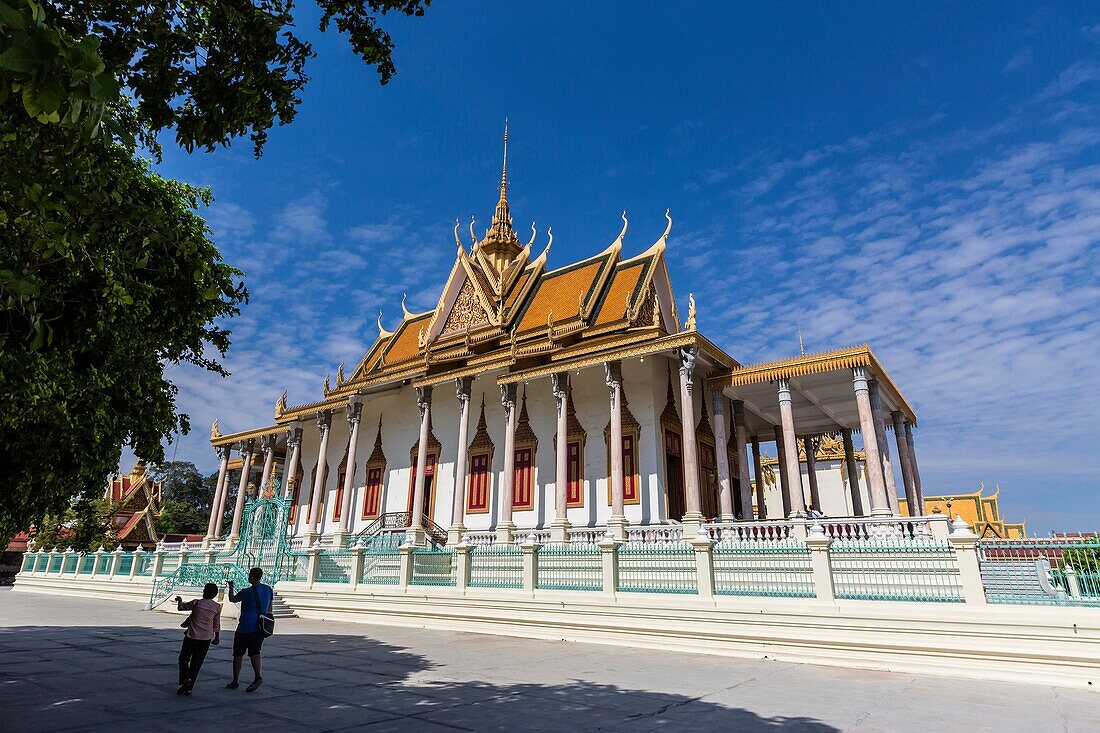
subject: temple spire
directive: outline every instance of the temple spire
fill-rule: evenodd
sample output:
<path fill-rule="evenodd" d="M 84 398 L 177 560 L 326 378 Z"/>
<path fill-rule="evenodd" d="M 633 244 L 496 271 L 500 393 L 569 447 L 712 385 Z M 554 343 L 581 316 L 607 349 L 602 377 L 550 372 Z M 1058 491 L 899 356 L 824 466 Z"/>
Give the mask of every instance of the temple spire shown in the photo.
<path fill-rule="evenodd" d="M 508 124 L 506 119 L 503 141 L 503 159 L 499 198 L 491 224 L 483 240 L 478 245 L 488 256 L 498 272 L 502 272 L 505 266 L 512 261 L 522 248 L 513 229 L 513 223 L 507 198 L 508 179 L 507 172 Z"/>

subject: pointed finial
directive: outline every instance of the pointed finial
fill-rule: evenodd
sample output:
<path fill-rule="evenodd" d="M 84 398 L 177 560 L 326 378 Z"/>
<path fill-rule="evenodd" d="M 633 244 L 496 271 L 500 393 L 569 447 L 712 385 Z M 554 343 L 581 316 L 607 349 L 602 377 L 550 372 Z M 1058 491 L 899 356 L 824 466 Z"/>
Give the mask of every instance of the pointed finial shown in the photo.
<path fill-rule="evenodd" d="M 345 381 L 344 370 L 344 363 L 340 361 L 336 374 L 336 382 L 337 386 L 341 385 Z"/>
<path fill-rule="evenodd" d="M 503 140 L 503 160 L 501 186 L 501 198 L 503 201 L 506 197 L 507 183 L 507 159 L 508 137 L 508 118 L 506 117 Z"/>
<path fill-rule="evenodd" d="M 624 210 L 621 217 L 623 222 L 623 226 L 621 231 L 617 238 L 617 241 L 622 242 L 627 231 L 628 227 L 628 223 L 627 214 L 626 210 Z"/>
<path fill-rule="evenodd" d="M 661 239 L 663 240 L 667 239 L 672 227 L 672 219 L 670 215 L 670 209 L 666 209 L 665 216 L 667 223 L 666 229 L 662 235 Z"/>
<path fill-rule="evenodd" d="M 470 221 L 469 230 L 471 238 L 472 243 L 475 250 L 476 250 L 478 242 L 477 237 L 475 231 L 475 218 L 472 214 Z"/>
<path fill-rule="evenodd" d="M 401 305 L 403 312 L 404 318 L 408 318 L 413 315 L 406 307 L 406 302 L 407 294 L 403 293 Z"/>
<path fill-rule="evenodd" d="M 535 222 L 532 222 L 531 228 L 532 234 L 530 241 L 528 242 L 526 246 L 529 247 L 532 245 L 536 237 L 537 233 Z"/>
<path fill-rule="evenodd" d="M 284 389 L 281 395 L 277 400 L 275 408 L 276 418 L 286 411 L 287 407 L 287 390 Z"/>
<path fill-rule="evenodd" d="M 377 323 L 378 328 L 379 332 L 379 338 L 387 338 L 393 335 L 393 332 L 390 332 L 385 329 L 382 324 L 382 319 L 383 313 L 381 309 L 378 314 Z"/>
<path fill-rule="evenodd" d="M 459 238 L 458 232 L 460 224 L 459 220 L 457 217 L 455 221 L 454 232 L 454 238 L 457 246 L 460 251 L 464 251 L 463 246 Z"/>
<path fill-rule="evenodd" d="M 331 390 L 330 379 L 330 375 L 326 375 L 323 386 L 324 393 L 327 395 Z"/>
<path fill-rule="evenodd" d="M 686 321 L 684 326 L 686 331 L 696 331 L 696 305 L 694 297 L 692 293 L 689 293 L 689 307 Z"/>
<path fill-rule="evenodd" d="M 219 422 L 217 418 L 215 418 L 211 426 L 211 431 L 210 435 L 211 439 L 213 439 L 221 436 L 219 428 Z"/>
<path fill-rule="evenodd" d="M 548 256 L 552 246 L 553 241 L 552 226 L 548 230 L 548 242 L 544 251 L 543 254 L 544 257 Z"/>
<path fill-rule="evenodd" d="M 803 337 L 800 324 L 796 324 L 798 335 L 800 350 L 801 355 L 805 356 L 805 351 Z"/>

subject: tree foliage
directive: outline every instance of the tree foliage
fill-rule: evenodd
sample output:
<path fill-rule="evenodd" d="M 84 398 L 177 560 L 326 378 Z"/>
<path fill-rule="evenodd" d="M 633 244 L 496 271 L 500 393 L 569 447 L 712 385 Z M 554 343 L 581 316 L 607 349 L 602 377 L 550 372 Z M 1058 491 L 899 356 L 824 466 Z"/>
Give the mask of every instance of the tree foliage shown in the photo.
<path fill-rule="evenodd" d="M 113 550 L 117 543 L 117 536 L 112 518 L 110 501 L 100 495 L 94 496 L 85 494 L 76 498 L 63 513 L 46 515 L 34 535 L 34 539 L 37 548 L 48 549 L 55 547 L 65 549 L 70 546 L 76 551 L 93 552 L 101 546 Z"/>
<path fill-rule="evenodd" d="M 137 4 L 103 0 L 0 0 L 0 462 L 8 479 L 0 490 L 0 539 L 50 515 L 64 516 L 74 496 L 98 496 L 126 444 L 149 463 L 163 460 L 162 442 L 189 430 L 188 416 L 175 412 L 176 387 L 165 377 L 165 366 L 188 362 L 220 375 L 230 335 L 221 324 L 247 299 L 238 271 L 223 261 L 198 211 L 212 200 L 209 191 L 160 177 L 140 155 L 158 156 L 155 134 L 171 128 L 182 147 L 211 149 L 248 135 L 258 156 L 271 126 L 293 120 L 312 47 L 293 33 L 293 4 L 287 0 L 158 0 Z M 331 24 L 348 36 L 354 50 L 387 81 L 394 75 L 391 38 L 378 24 L 388 11 L 421 16 L 429 0 L 319 0 L 322 30 Z"/>
<path fill-rule="evenodd" d="M 105 66 L 133 96 L 139 121 L 151 132 L 174 128 L 177 142 L 187 150 L 228 144 L 233 138 L 249 135 L 258 155 L 272 126 L 291 122 L 301 101 L 300 92 L 309 79 L 304 68 L 314 53 L 312 45 L 296 34 L 293 0 L 207 0 L 199 3 L 176 0 L 154 0 L 137 4 L 104 0 L 55 0 L 42 3 L 58 30 L 97 50 Z M 382 85 L 395 75 L 392 38 L 380 25 L 380 17 L 392 12 L 409 16 L 422 16 L 431 0 L 316 0 L 321 12 L 320 27 L 322 31 L 333 25 L 348 38 L 354 51 L 369 65 L 376 67 Z"/>
<path fill-rule="evenodd" d="M 184 461 L 171 461 L 153 466 L 152 471 L 153 480 L 161 482 L 161 514 L 156 524 L 158 534 L 206 534 L 213 493 L 213 486 L 218 474 L 204 477 L 193 463 Z"/>

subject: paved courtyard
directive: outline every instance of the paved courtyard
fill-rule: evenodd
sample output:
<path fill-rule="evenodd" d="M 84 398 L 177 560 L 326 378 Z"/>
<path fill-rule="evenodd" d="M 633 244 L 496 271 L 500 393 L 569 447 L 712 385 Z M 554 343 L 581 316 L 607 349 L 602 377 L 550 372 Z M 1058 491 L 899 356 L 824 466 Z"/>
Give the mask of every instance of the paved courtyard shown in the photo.
<path fill-rule="evenodd" d="M 829 733 L 835 731 L 1100 731 L 1100 696 L 1089 691 L 983 682 L 581 644 L 296 619 L 279 621 L 278 634 L 265 645 L 265 685 L 254 694 L 223 689 L 230 672 L 230 638 L 211 650 L 193 697 L 176 697 L 176 661 L 181 633 L 179 616 L 141 611 L 135 604 L 15 592 L 0 588 L 0 731 L 86 730 L 145 731 L 220 728 L 279 731 L 361 729 L 370 733 L 484 731 L 531 732 L 757 731 Z"/>

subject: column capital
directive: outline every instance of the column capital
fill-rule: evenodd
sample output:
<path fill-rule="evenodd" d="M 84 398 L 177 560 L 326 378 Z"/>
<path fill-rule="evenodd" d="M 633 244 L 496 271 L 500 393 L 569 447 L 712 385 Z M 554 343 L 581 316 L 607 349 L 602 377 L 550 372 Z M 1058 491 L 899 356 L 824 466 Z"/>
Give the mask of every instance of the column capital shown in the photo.
<path fill-rule="evenodd" d="M 616 386 L 621 387 L 622 380 L 621 365 L 621 361 L 615 361 L 604 362 L 605 376 L 605 382 L 609 390 L 614 390 Z"/>
<path fill-rule="evenodd" d="M 780 404 L 791 403 L 792 400 L 790 384 L 788 379 L 781 378 L 777 380 L 777 391 Z"/>
<path fill-rule="evenodd" d="M 734 423 L 735 427 L 746 427 L 746 421 L 744 407 L 744 401 L 740 400 L 732 400 L 733 407 Z"/>
<path fill-rule="evenodd" d="M 557 372 L 551 374 L 551 381 L 552 393 L 555 399 L 556 405 L 557 416 L 560 417 L 565 406 L 568 393 L 569 385 L 568 372 Z"/>
<path fill-rule="evenodd" d="M 429 385 L 414 388 L 416 396 L 416 400 L 421 419 L 423 420 L 426 410 L 430 408 L 432 397 L 433 387 Z"/>
<path fill-rule="evenodd" d="M 353 427 L 360 422 L 361 419 L 363 403 L 354 399 L 349 399 L 348 404 L 346 417 L 349 427 Z"/>
<path fill-rule="evenodd" d="M 677 352 L 680 364 L 679 368 L 682 379 L 689 394 L 691 394 L 693 389 L 694 369 L 699 350 L 697 346 L 677 348 Z"/>
<path fill-rule="evenodd" d="M 500 385 L 501 401 L 502 406 L 509 415 L 514 410 L 516 402 L 517 386 L 513 383 L 511 384 L 504 384 Z"/>
<path fill-rule="evenodd" d="M 869 377 L 867 381 L 872 409 L 877 412 L 882 412 L 882 405 L 881 396 L 877 380 Z"/>
<path fill-rule="evenodd" d="M 317 411 L 316 420 L 319 431 L 323 433 L 327 432 L 331 424 L 332 411 L 330 410 Z"/>
<path fill-rule="evenodd" d="M 852 369 L 853 377 L 853 381 L 854 389 L 857 394 L 865 394 L 869 392 L 868 378 L 865 367 L 855 367 Z"/>
<path fill-rule="evenodd" d="M 716 417 L 725 415 L 725 409 L 726 399 L 723 391 L 719 389 L 714 389 L 712 392 L 712 414 Z"/>
<path fill-rule="evenodd" d="M 455 380 L 457 398 L 460 402 L 465 403 L 469 402 L 471 395 L 473 377 L 466 376 L 468 377 L 460 377 Z"/>
<path fill-rule="evenodd" d="M 302 434 L 302 429 L 299 427 L 295 427 L 287 430 L 287 445 L 288 449 L 293 449 L 293 447 L 300 445 Z"/>
<path fill-rule="evenodd" d="M 260 449 L 263 454 L 266 455 L 270 453 L 274 450 L 276 440 L 276 436 L 272 435 L 265 435 L 260 438 Z"/>
<path fill-rule="evenodd" d="M 226 460 L 229 456 L 232 450 L 232 446 L 228 445 L 222 445 L 220 446 L 214 446 L 215 452 L 219 460 Z"/>

